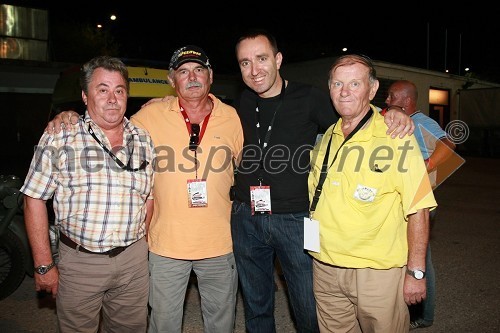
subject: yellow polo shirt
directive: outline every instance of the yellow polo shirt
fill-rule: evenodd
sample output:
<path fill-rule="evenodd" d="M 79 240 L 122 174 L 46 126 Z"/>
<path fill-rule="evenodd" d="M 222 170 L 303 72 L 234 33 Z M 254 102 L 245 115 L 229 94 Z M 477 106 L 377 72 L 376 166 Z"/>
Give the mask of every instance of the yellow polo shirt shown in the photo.
<path fill-rule="evenodd" d="M 336 160 L 332 163 L 335 154 L 344 140 L 342 129 L 342 118 L 328 129 L 320 142 L 311 152 L 311 170 L 308 181 L 311 202 L 319 179 L 327 146 L 331 138 L 327 178 L 323 185 L 323 189 L 313 217 L 320 222 L 320 253 L 310 252 L 313 257 L 325 263 L 348 268 L 365 268 L 386 269 L 394 267 L 401 267 L 406 264 L 408 251 L 407 240 L 407 216 L 423 208 L 433 208 L 437 206 L 418 144 L 413 135 L 393 139 L 386 134 L 387 128 L 383 117 L 372 107 L 374 113 L 366 125 L 341 147 Z"/>

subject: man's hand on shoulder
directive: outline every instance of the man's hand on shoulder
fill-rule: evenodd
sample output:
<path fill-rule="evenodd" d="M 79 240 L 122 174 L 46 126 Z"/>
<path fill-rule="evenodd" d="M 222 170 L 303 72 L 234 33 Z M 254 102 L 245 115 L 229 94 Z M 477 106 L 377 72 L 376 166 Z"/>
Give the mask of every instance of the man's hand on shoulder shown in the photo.
<path fill-rule="evenodd" d="M 63 111 L 55 116 L 51 121 L 49 121 L 44 131 L 50 134 L 56 134 L 60 132 L 63 128 L 78 124 L 79 115 L 77 112 L 69 110 L 70 111 Z"/>
<path fill-rule="evenodd" d="M 391 137 L 395 139 L 398 134 L 401 139 L 406 135 L 411 136 L 415 129 L 415 125 L 413 121 L 410 116 L 405 113 L 401 108 L 395 107 L 389 107 L 384 116 L 384 121 L 388 127 L 387 134 L 391 134 Z"/>

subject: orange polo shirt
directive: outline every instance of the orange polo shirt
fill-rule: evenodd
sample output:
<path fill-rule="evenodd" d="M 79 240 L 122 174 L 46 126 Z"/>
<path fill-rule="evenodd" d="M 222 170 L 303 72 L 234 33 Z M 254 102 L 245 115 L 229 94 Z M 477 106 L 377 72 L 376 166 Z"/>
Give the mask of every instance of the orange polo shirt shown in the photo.
<path fill-rule="evenodd" d="M 222 102 L 210 93 L 214 106 L 197 152 L 198 170 L 195 174 L 195 153 L 188 149 L 190 136 L 180 110 L 177 97 L 171 101 L 150 104 L 131 117 L 133 123 L 149 132 L 153 140 L 157 153 L 157 162 L 155 170 L 154 199 L 154 211 L 149 230 L 148 239 L 150 251 L 158 255 L 177 259 L 194 260 L 220 256 L 232 252 L 232 243 L 230 225 L 231 202 L 229 198 L 229 191 L 233 181 L 233 170 L 231 158 L 239 155 L 243 144 L 243 134 L 240 120 L 234 108 Z M 208 206 L 193 208 L 188 207 L 187 180 L 197 179 L 206 179 Z M 199 125 L 203 128 L 203 123 Z"/>

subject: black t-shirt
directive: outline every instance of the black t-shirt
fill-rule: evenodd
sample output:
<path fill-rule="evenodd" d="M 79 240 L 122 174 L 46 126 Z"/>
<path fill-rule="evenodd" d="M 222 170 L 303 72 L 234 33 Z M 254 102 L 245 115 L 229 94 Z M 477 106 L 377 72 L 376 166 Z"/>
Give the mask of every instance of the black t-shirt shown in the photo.
<path fill-rule="evenodd" d="M 236 200 L 250 204 L 250 186 L 259 185 L 259 175 L 263 180 L 262 185 L 269 185 L 271 194 L 271 208 L 273 213 L 291 213 L 309 210 L 307 182 L 310 165 L 309 153 L 315 142 L 318 133 L 322 133 L 339 118 L 335 111 L 327 93 L 313 86 L 295 82 L 288 82 L 283 101 L 280 105 L 280 96 L 269 98 L 261 98 L 253 91 L 246 89 L 242 92 L 240 99 L 236 101 L 235 106 L 241 120 L 244 134 L 244 145 L 242 159 L 236 177 Z M 260 168 L 262 145 L 276 109 L 277 111 L 267 147 L 264 152 L 263 168 Z M 259 111 L 259 118 L 260 128 L 257 132 L 257 118 L 256 109 L 258 105 Z"/>

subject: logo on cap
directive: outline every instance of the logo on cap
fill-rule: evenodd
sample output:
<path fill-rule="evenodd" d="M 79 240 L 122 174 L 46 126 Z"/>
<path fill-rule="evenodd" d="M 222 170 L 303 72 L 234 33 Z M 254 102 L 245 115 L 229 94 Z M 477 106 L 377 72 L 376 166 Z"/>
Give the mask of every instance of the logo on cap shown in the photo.
<path fill-rule="evenodd" d="M 175 51 L 170 61 L 169 68 L 176 69 L 181 65 L 187 62 L 195 62 L 200 64 L 206 67 L 211 67 L 209 60 L 204 50 L 199 47 L 193 45 L 189 45 L 180 48 Z"/>

